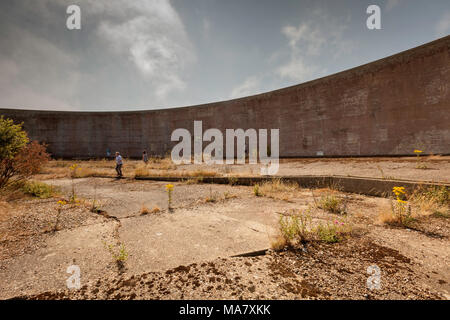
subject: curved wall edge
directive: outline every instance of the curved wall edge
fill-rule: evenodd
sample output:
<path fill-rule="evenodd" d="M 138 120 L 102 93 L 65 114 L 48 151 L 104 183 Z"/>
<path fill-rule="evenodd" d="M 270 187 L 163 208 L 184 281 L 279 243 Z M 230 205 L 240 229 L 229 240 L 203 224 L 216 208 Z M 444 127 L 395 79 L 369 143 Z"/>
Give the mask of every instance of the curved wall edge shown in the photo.
<path fill-rule="evenodd" d="M 194 106 L 144 111 L 102 112 L 71 112 L 0 109 L 0 114 L 23 123 L 31 139 L 47 143 L 50 153 L 56 158 L 81 158 L 106 157 L 108 149 L 111 153 L 119 150 L 126 157 L 139 157 L 144 149 L 155 155 L 166 155 L 176 143 L 170 141 L 172 131 L 178 128 L 186 128 L 193 134 L 193 120 L 203 120 L 203 132 L 209 128 L 218 128 L 225 134 L 225 129 L 280 129 L 280 157 L 347 156 L 412 155 L 415 148 L 430 154 L 450 154 L 450 35 L 404 52 L 332 75 L 297 85 L 243 98 Z"/>

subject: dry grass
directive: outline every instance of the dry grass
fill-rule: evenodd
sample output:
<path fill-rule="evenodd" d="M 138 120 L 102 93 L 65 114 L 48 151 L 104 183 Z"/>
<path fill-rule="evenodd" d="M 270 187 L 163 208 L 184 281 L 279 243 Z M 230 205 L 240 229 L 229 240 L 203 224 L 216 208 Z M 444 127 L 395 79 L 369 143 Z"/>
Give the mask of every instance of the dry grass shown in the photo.
<path fill-rule="evenodd" d="M 450 193 L 447 187 L 443 186 L 441 187 L 431 187 L 429 188 L 416 190 L 409 198 L 410 201 L 413 207 L 415 207 L 418 216 L 426 216 L 431 215 L 437 212 L 443 213 L 445 214 L 450 212 Z"/>
<path fill-rule="evenodd" d="M 443 187 L 435 187 L 417 190 L 406 198 L 410 213 L 410 220 L 415 220 L 432 215 L 437 216 L 448 216 L 450 213 L 450 204 L 449 191 L 444 185 Z M 406 225 L 399 220 L 399 216 L 394 212 L 395 208 L 391 206 L 391 208 L 384 208 L 379 211 L 378 221 L 385 224 Z M 393 199 L 394 206 L 396 203 Z"/>
<path fill-rule="evenodd" d="M 297 183 L 293 182 L 286 182 L 281 179 L 272 179 L 274 180 L 266 181 L 259 185 L 255 185 L 253 191 L 256 196 L 263 196 L 278 200 L 289 201 L 299 191 L 299 187 Z"/>
<path fill-rule="evenodd" d="M 345 214 L 346 212 L 346 208 L 344 200 L 340 198 L 335 195 L 331 194 L 332 195 L 326 195 L 321 197 L 317 205 L 317 207 L 332 213 L 339 214 Z"/>
<path fill-rule="evenodd" d="M 397 220 L 397 219 L 391 210 L 391 209 L 386 207 L 380 210 L 378 216 L 378 221 L 383 224 L 395 224 Z"/>
<path fill-rule="evenodd" d="M 229 192 L 224 192 L 223 196 L 224 200 L 233 199 L 233 198 L 237 198 L 237 195 L 233 194 Z"/>
<path fill-rule="evenodd" d="M 104 159 L 102 160 L 88 160 L 82 161 L 78 160 L 74 161 L 64 160 L 51 160 L 45 165 L 41 172 L 36 178 L 43 179 L 67 178 L 72 176 L 72 171 L 69 166 L 77 165 L 74 176 L 76 178 L 116 175 L 115 166 L 115 161 Z M 134 172 L 136 168 L 144 166 L 143 162 L 139 160 L 132 160 L 124 159 L 124 163 L 123 170 L 125 175 L 130 172 Z M 160 168 L 169 168 L 165 159 L 159 160 L 161 164 Z M 156 165 L 149 163 L 148 166 L 156 167 Z"/>
<path fill-rule="evenodd" d="M 271 239 L 270 240 L 271 248 L 276 251 L 280 251 L 287 247 L 288 245 L 287 240 L 281 235 L 279 234 L 277 235 Z"/>
<path fill-rule="evenodd" d="M 79 167 L 74 170 L 73 177 L 76 178 L 95 177 L 108 175 L 109 174 L 107 173 L 112 174 L 107 171 L 83 167 Z"/>
<path fill-rule="evenodd" d="M 144 205 L 142 205 L 140 212 L 141 215 L 145 215 L 149 214 L 158 213 L 161 211 L 159 207 L 156 206 L 152 209 L 151 210 L 149 209 Z"/>
<path fill-rule="evenodd" d="M 171 170 L 161 169 L 163 170 L 147 168 L 145 165 L 140 167 L 136 168 L 134 172 L 136 177 L 149 177 L 156 176 L 158 177 L 163 176 L 183 178 L 194 178 L 213 177 L 218 175 L 217 171 L 199 170 L 192 171 L 182 170 Z M 191 182 L 185 181 L 188 183 L 193 183 Z M 198 180 L 194 182 L 200 182 Z"/>

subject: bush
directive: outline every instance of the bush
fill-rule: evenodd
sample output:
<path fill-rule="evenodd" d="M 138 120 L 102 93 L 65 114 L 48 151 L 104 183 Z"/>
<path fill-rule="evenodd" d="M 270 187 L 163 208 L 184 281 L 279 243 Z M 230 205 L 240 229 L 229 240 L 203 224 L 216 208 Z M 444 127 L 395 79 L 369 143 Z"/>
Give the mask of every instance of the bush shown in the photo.
<path fill-rule="evenodd" d="M 26 180 L 33 175 L 39 172 L 43 164 L 49 160 L 49 156 L 46 151 L 45 145 L 42 145 L 35 141 L 30 143 L 26 133 L 22 128 L 22 125 L 15 125 L 12 120 L 0 117 L 0 190 L 12 184 L 18 184 Z"/>
<path fill-rule="evenodd" d="M 308 212 L 300 212 L 299 214 L 290 216 L 284 216 L 280 215 L 279 223 L 281 236 L 285 239 L 286 244 L 292 246 L 297 243 L 306 241 L 310 238 L 311 232 L 311 218 Z"/>
<path fill-rule="evenodd" d="M 14 124 L 13 120 L 9 119 L 5 119 L 2 115 L 0 118 L 0 160 L 9 159 L 13 159 L 19 151 L 25 147 L 29 141 L 28 137 L 26 133 L 22 128 L 22 124 Z"/>
<path fill-rule="evenodd" d="M 41 199 L 50 198 L 54 195 L 55 191 L 53 186 L 40 182 L 30 181 L 32 182 L 25 182 L 21 188 L 24 193 L 28 194 Z"/>
<path fill-rule="evenodd" d="M 350 226 L 349 226 L 343 222 L 336 221 L 333 223 L 328 222 L 325 224 L 319 224 L 316 229 L 315 232 L 320 240 L 326 242 L 331 243 L 335 243 L 344 240 L 346 236 L 350 234 L 351 230 Z"/>
<path fill-rule="evenodd" d="M 345 209 L 343 206 L 343 201 L 337 197 L 333 195 L 329 195 L 321 198 L 319 202 L 319 208 L 323 209 L 332 213 L 343 214 L 345 213 Z"/>
<path fill-rule="evenodd" d="M 258 183 L 257 185 L 256 183 L 253 188 L 253 192 L 255 196 L 259 197 L 263 196 L 263 195 L 260 190 L 259 187 Z"/>

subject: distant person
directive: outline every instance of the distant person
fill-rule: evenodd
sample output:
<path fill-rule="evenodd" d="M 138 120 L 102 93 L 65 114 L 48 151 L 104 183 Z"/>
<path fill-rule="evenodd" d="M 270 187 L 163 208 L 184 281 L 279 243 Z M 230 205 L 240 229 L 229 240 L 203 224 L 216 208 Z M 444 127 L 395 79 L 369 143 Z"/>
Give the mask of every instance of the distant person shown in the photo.
<path fill-rule="evenodd" d="M 148 155 L 146 150 L 144 150 L 143 153 L 142 159 L 145 164 L 147 164 L 148 160 Z"/>
<path fill-rule="evenodd" d="M 123 161 L 121 156 L 119 152 L 116 152 L 116 159 L 115 157 L 116 163 L 116 168 L 115 168 L 118 175 L 118 177 L 122 177 L 122 169 Z"/>

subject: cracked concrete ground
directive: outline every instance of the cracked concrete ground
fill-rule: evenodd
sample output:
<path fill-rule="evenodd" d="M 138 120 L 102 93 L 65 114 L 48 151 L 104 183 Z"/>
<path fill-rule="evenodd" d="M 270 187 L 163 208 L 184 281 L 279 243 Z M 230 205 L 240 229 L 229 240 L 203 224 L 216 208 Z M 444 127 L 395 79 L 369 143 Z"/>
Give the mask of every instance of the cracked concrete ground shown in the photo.
<path fill-rule="evenodd" d="M 231 298 L 240 296 L 237 287 L 228 293 L 215 286 L 212 292 L 206 287 L 195 285 L 187 291 L 166 295 L 164 272 L 185 265 L 196 264 L 199 269 L 196 278 L 208 277 L 208 271 L 201 266 L 208 260 L 224 269 L 234 266 L 239 277 L 258 277 L 283 271 L 273 271 L 273 259 L 283 261 L 283 255 L 256 259 L 259 270 L 247 270 L 244 258 L 229 258 L 237 254 L 268 248 L 276 229 L 280 213 L 305 209 L 314 203 L 312 190 L 298 189 L 283 197 L 255 197 L 252 187 L 240 186 L 174 183 L 173 212 L 169 212 L 164 182 L 123 180 L 103 178 L 73 179 L 75 191 L 81 203 L 64 208 L 57 231 L 52 230 L 57 212 L 57 199 L 43 200 L 30 199 L 12 205 L 0 215 L 0 299 L 27 295 L 31 297 L 43 292 L 57 292 L 66 289 L 67 267 L 73 264 L 80 266 L 82 286 L 98 283 L 109 293 L 103 296 L 95 294 L 81 295 L 74 298 L 121 298 L 109 282 L 113 279 L 130 279 L 149 272 L 161 282 L 157 292 L 143 290 L 137 297 L 146 298 Z M 407 266 L 408 274 L 402 274 L 401 268 L 391 272 L 400 280 L 411 279 L 394 295 L 387 290 L 384 297 L 411 298 L 449 297 L 449 219 L 432 219 L 426 225 L 433 233 L 391 228 L 377 224 L 376 219 L 379 209 L 390 205 L 387 199 L 350 194 L 345 196 L 348 202 L 348 219 L 359 229 L 363 229 L 365 242 L 360 245 L 349 240 L 347 255 L 351 255 L 353 244 L 367 256 L 367 249 L 375 243 L 388 253 L 397 252 L 391 259 L 397 259 Z M 323 270 L 315 263 L 310 266 L 320 280 L 329 283 L 334 274 L 340 273 L 332 267 L 351 260 L 351 269 L 358 274 L 357 279 L 367 277 L 365 262 L 346 256 L 336 260 Z M 256 285 L 256 291 L 242 289 L 242 296 L 249 298 L 261 297 L 261 293 L 272 288 L 274 297 L 295 298 L 297 290 L 287 285 L 282 288 L 276 284 L 277 275 L 266 288 L 264 282 Z M 119 271 L 106 245 L 123 243 L 129 255 L 124 270 Z M 68 197 L 72 188 L 72 180 L 64 178 L 45 181 L 59 188 L 61 195 Z M 315 295 L 324 298 L 364 298 L 363 289 L 340 296 L 338 291 L 328 288 L 332 295 Z M 314 220 L 330 221 L 338 216 L 319 210 L 314 213 Z M 100 203 L 103 214 L 91 213 L 88 208 L 94 199 Z M 143 205 L 149 208 L 159 207 L 160 212 L 141 215 L 140 211 Z M 61 296 L 46 295 L 40 298 L 70 297 L 65 293 Z M 326 191 L 317 190 L 316 197 Z M 246 288 L 255 286 L 250 280 Z M 436 233 L 440 237 L 429 237 Z"/>

